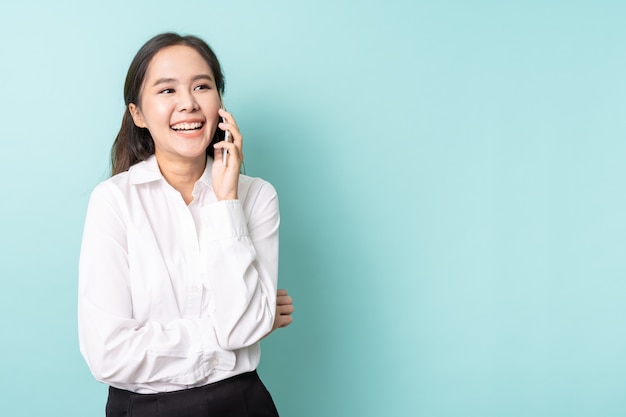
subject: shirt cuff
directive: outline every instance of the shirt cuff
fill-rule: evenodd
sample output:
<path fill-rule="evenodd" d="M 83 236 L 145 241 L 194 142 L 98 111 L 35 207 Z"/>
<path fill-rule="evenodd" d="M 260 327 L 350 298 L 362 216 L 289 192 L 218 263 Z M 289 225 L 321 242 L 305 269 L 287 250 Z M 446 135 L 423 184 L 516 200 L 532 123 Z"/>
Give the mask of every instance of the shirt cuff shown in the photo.
<path fill-rule="evenodd" d="M 209 336 L 206 332 L 201 332 L 202 341 L 204 353 L 201 367 L 204 368 L 203 378 L 213 373 L 217 369 L 224 371 L 232 371 L 236 364 L 236 356 L 234 352 L 225 350 L 215 349 L 215 340 L 213 335 Z M 201 319 L 200 322 L 204 329 L 212 329 L 212 324 L 210 319 Z"/>
<path fill-rule="evenodd" d="M 240 200 L 225 200 L 209 205 L 203 208 L 202 213 L 203 224 L 206 238 L 210 241 L 225 239 L 236 237 L 247 236 L 248 232 L 247 223 Z"/>

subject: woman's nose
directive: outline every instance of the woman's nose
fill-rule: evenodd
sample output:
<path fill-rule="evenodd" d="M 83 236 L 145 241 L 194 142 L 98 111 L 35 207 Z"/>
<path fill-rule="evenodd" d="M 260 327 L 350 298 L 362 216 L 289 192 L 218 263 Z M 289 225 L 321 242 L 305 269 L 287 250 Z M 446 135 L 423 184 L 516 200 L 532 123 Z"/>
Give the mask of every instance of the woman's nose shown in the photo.
<path fill-rule="evenodd" d="M 179 94 L 179 99 L 177 105 L 177 111 L 194 111 L 198 109 L 198 105 L 193 94 L 189 92 L 184 91 Z"/>

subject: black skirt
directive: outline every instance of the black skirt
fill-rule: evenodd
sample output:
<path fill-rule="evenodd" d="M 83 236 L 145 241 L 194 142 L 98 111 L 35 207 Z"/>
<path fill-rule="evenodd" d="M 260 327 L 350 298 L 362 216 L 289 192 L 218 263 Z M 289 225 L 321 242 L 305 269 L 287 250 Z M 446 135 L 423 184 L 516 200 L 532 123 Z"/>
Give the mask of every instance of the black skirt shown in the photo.
<path fill-rule="evenodd" d="M 110 387 L 106 410 L 106 417 L 236 417 L 277 417 L 278 413 L 270 394 L 258 376 L 257 371 L 239 375 L 205 386 L 178 391 L 152 394 L 139 394 L 128 391 Z"/>

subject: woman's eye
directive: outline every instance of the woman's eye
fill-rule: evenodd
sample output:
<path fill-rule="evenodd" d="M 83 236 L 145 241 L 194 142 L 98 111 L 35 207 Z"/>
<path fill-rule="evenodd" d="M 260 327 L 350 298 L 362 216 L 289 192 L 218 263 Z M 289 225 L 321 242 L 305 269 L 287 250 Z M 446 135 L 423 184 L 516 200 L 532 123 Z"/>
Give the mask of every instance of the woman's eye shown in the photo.
<path fill-rule="evenodd" d="M 196 92 L 198 90 L 202 90 L 211 89 L 211 86 L 207 84 L 202 84 L 195 87 Z"/>
<path fill-rule="evenodd" d="M 174 92 L 174 89 L 168 88 L 162 90 L 158 93 L 163 94 L 170 94 Z"/>

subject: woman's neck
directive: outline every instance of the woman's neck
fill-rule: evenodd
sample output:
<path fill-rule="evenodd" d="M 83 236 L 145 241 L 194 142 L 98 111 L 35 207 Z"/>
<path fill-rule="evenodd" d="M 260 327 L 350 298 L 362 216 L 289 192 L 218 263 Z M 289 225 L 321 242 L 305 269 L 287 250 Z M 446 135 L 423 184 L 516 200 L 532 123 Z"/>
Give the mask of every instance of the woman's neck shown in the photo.
<path fill-rule="evenodd" d="M 194 160 L 173 160 L 156 155 L 159 167 L 162 174 L 168 183 L 175 189 L 179 191 L 185 202 L 188 206 L 193 200 L 193 190 L 196 182 L 202 175 L 205 169 L 206 162 L 206 158 L 197 158 Z"/>

